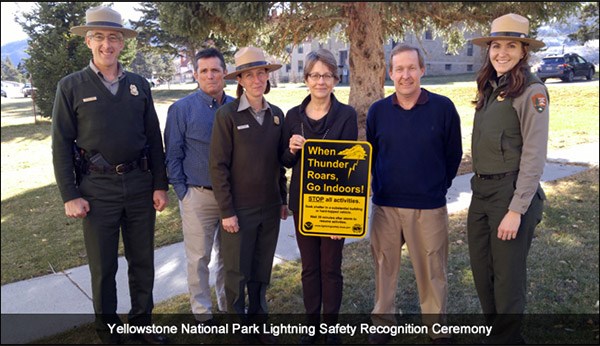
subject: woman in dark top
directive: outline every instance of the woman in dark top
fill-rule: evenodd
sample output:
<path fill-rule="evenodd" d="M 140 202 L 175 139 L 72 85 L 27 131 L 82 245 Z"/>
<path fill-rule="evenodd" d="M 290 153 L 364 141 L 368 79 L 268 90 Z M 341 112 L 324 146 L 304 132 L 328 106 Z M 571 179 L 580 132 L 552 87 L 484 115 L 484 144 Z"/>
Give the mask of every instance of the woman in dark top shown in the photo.
<path fill-rule="evenodd" d="M 344 238 L 334 236 L 330 237 L 304 236 L 299 231 L 300 160 L 302 147 L 306 139 L 351 140 L 356 140 L 358 136 L 357 113 L 352 107 L 339 102 L 333 94 L 333 89 L 339 80 L 337 73 L 337 63 L 332 53 L 324 49 L 320 49 L 307 54 L 304 72 L 304 79 L 310 93 L 300 105 L 289 110 L 285 118 L 281 145 L 284 150 L 281 159 L 284 165 L 292 170 L 289 199 L 289 207 L 293 212 L 296 231 L 296 237 L 302 261 L 302 280 L 304 303 L 309 323 L 313 325 L 319 325 L 321 310 L 324 315 L 324 322 L 335 325 L 341 304 L 343 285 L 343 277 L 341 272 L 342 254 Z M 300 339 L 300 344 L 313 344 L 318 340 L 318 334 L 312 336 L 305 334 Z M 341 341 L 339 335 L 329 334 L 326 340 L 328 344 L 339 344 Z"/>

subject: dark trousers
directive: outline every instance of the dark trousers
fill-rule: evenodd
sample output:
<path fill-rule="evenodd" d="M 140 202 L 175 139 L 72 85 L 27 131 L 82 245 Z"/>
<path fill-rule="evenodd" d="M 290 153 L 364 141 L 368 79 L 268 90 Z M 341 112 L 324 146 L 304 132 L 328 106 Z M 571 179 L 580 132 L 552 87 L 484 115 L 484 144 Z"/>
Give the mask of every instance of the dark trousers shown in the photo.
<path fill-rule="evenodd" d="M 299 231 L 299 216 L 296 211 L 293 216 L 296 230 L 296 237 L 301 256 L 302 268 L 302 283 L 304 304 L 309 324 L 317 325 L 320 321 L 321 308 L 324 315 L 324 322 L 328 324 L 335 324 L 341 305 L 343 289 L 342 261 L 345 238 L 334 240 L 329 237 L 308 236 L 302 235 Z"/>
<path fill-rule="evenodd" d="M 117 305 L 116 276 L 118 265 L 118 249 L 120 233 L 122 235 L 125 253 L 128 264 L 128 273 L 131 304 L 128 321 L 133 325 L 147 325 L 151 323 L 151 314 L 153 307 L 154 259 L 154 230 L 156 213 L 153 204 L 153 186 L 151 173 L 137 169 L 123 175 L 101 174 L 84 175 L 80 188 L 83 196 L 90 204 L 90 210 L 83 222 L 84 239 L 91 275 L 94 311 L 96 315 L 96 325 L 99 335 L 107 331 L 106 323 L 122 323 L 116 313 Z"/>
<path fill-rule="evenodd" d="M 266 316 L 268 309 L 266 299 L 266 290 L 270 282 L 273 260 L 279 235 L 280 223 L 280 205 L 263 207 L 239 209 L 236 213 L 240 229 L 237 233 L 231 233 L 224 231 L 221 223 L 220 227 L 221 237 L 221 251 L 223 256 L 225 275 L 225 291 L 227 303 L 227 312 L 236 314 L 245 321 L 247 316 L 253 319 L 258 319 L 262 315 Z M 245 294 L 246 287 L 248 292 L 248 308 L 246 313 Z"/>
<path fill-rule="evenodd" d="M 508 176 L 498 180 L 483 180 L 475 176 L 470 180 L 473 194 L 468 213 L 467 226 L 470 261 L 475 285 L 483 311 L 489 324 L 493 326 L 493 332 L 489 342 L 493 343 L 514 344 L 523 341 L 520 333 L 522 318 L 526 304 L 526 263 L 535 228 L 542 218 L 544 193 L 539 186 L 526 213 L 522 217 L 516 239 L 503 241 L 497 237 L 498 228 L 507 211 L 515 190 L 517 176 Z"/>

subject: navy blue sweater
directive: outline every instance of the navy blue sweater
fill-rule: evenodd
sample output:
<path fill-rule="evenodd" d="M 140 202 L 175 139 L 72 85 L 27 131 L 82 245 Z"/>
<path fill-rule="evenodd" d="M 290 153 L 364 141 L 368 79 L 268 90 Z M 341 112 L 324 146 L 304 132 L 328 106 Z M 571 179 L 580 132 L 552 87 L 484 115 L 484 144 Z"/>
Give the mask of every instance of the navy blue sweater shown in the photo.
<path fill-rule="evenodd" d="M 394 94 L 376 102 L 370 107 L 367 116 L 367 139 L 373 147 L 372 161 L 373 165 L 372 176 L 373 203 L 382 206 L 416 209 L 434 209 L 446 205 L 446 193 L 456 175 L 462 156 L 460 118 L 452 101 L 446 97 L 423 90 L 413 109 L 405 110 L 399 106 Z"/>

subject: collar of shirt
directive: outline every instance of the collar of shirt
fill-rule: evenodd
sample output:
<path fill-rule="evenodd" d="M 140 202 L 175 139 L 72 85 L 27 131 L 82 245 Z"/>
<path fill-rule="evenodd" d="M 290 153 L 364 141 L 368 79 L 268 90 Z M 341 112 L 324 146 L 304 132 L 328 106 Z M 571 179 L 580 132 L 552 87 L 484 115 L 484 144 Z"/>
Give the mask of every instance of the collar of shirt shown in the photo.
<path fill-rule="evenodd" d="M 425 89 L 421 88 L 421 92 L 417 100 L 416 105 L 422 105 L 428 102 L 428 91 Z M 398 99 L 396 94 L 395 91 L 392 95 L 392 104 L 402 108 L 398 101 Z"/>
<path fill-rule="evenodd" d="M 240 98 L 240 102 L 237 111 L 240 112 L 249 109 L 251 113 L 255 116 L 256 116 L 256 112 L 254 110 L 251 106 L 247 98 L 245 93 L 243 93 Z M 270 106 L 263 97 L 262 103 L 263 101 L 262 108 L 258 111 L 262 112 L 267 111 L 265 110 L 270 109 Z"/>
<path fill-rule="evenodd" d="M 101 80 L 105 85 L 109 86 L 117 83 L 122 79 L 125 77 L 124 69 L 119 61 L 117 67 L 118 69 L 117 74 L 118 78 L 114 81 L 109 81 L 105 79 L 105 78 L 99 69 L 94 65 L 93 60 L 90 60 L 89 66 Z"/>
<path fill-rule="evenodd" d="M 490 86 L 491 86 L 493 90 L 497 89 L 497 88 L 508 84 L 508 79 L 509 81 L 508 74 L 505 74 L 499 77 L 492 77 L 488 82 Z"/>
<path fill-rule="evenodd" d="M 207 94 L 199 88 L 197 90 L 197 94 L 200 99 L 211 109 L 215 108 L 215 109 L 219 107 L 224 104 L 227 98 L 227 95 L 223 91 L 222 99 L 218 100 Z"/>

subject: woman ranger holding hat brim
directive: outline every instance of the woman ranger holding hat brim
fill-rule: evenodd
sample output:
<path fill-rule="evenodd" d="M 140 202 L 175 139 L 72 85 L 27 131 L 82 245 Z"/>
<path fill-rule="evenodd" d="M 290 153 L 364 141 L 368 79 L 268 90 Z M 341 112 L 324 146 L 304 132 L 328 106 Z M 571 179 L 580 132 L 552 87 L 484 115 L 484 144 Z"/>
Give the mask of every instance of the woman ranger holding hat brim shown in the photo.
<path fill-rule="evenodd" d="M 543 47 L 544 43 L 529 37 L 529 21 L 520 15 L 508 14 L 493 20 L 490 36 L 473 39 L 472 43 L 485 47 L 487 57 L 477 77 L 478 88 L 472 138 L 472 155 L 474 176 L 471 181 L 473 193 L 467 220 L 469 252 L 474 281 L 482 308 L 488 322 L 494 328 L 486 343 L 518 344 L 525 343 L 520 331 L 526 303 L 526 261 L 536 225 L 541 221 L 545 196 L 540 181 L 546 159 L 549 121 L 548 92 L 542 81 L 530 72 L 528 61 L 529 50 Z"/>
<path fill-rule="evenodd" d="M 236 70 L 225 76 L 225 79 L 237 79 L 238 85 L 236 100 L 219 108 L 216 114 L 210 147 L 210 168 L 213 190 L 221 212 L 221 245 L 224 256 L 225 286 L 228 312 L 236 314 L 244 319 L 258 317 L 265 317 L 268 311 L 265 294 L 270 280 L 272 264 L 279 233 L 280 218 L 287 218 L 285 169 L 278 163 L 281 152 L 279 145 L 284 117 L 281 109 L 267 102 L 263 96 L 270 91 L 269 72 L 279 69 L 281 65 L 267 63 L 263 51 L 254 47 L 244 47 L 235 54 Z M 260 343 L 270 343 L 275 341 L 270 334 L 259 334 Z M 246 287 L 248 291 L 248 306 L 246 314 L 245 297 Z"/>

